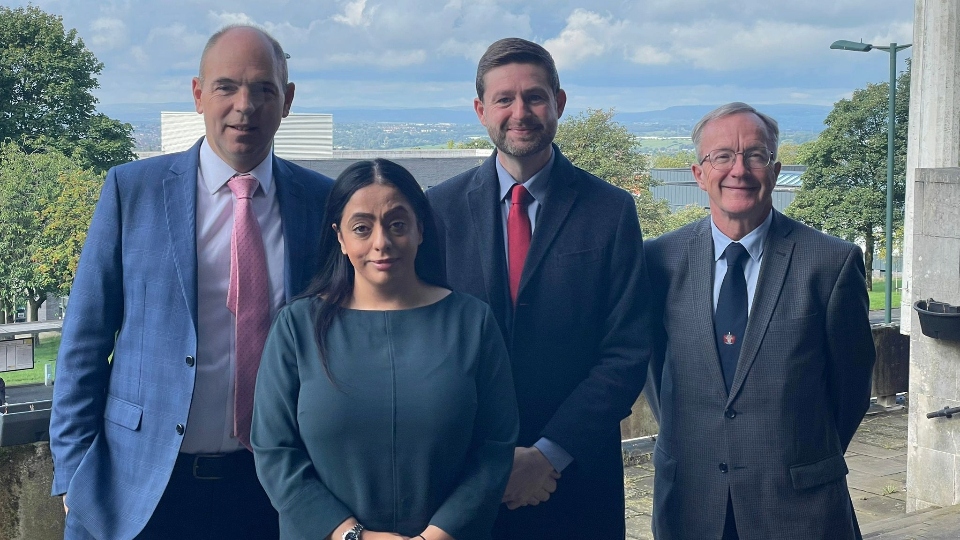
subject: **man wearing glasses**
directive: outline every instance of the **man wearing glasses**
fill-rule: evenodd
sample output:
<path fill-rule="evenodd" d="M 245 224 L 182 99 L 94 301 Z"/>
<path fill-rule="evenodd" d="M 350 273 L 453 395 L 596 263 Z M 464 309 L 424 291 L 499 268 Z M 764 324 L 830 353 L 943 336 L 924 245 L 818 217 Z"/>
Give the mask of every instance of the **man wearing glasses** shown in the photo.
<path fill-rule="evenodd" d="M 707 114 L 695 127 L 692 135 L 699 161 L 690 168 L 699 186 L 710 195 L 710 217 L 644 243 L 654 296 L 657 348 L 651 367 L 648 398 L 659 413 L 660 431 L 654 456 L 655 474 L 653 529 L 656 539 L 860 539 L 860 535 L 845 478 L 848 471 L 843 455 L 869 405 L 875 351 L 870 330 L 863 258 L 859 247 L 807 227 L 772 209 L 772 193 L 781 165 L 776 160 L 778 129 L 776 121 L 744 103 L 729 103 Z"/>

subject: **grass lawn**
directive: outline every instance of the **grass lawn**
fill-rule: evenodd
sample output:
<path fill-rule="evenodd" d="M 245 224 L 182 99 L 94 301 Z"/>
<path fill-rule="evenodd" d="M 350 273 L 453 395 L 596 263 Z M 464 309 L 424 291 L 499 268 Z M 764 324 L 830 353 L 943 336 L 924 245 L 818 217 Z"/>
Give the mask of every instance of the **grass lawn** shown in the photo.
<path fill-rule="evenodd" d="M 23 370 L 0 373 L 7 386 L 37 383 L 42 383 L 44 380 L 44 366 L 48 364 L 53 364 L 55 368 L 55 361 L 61 338 L 59 333 L 45 333 L 40 338 L 40 344 L 35 346 L 34 350 L 35 368 L 28 370 Z"/>
<path fill-rule="evenodd" d="M 868 291 L 870 303 L 870 310 L 881 310 L 885 308 L 885 279 L 881 279 L 873 280 L 873 291 Z M 901 300 L 901 295 L 902 279 L 894 277 L 893 284 L 894 289 L 892 293 L 892 308 L 898 308 Z"/>

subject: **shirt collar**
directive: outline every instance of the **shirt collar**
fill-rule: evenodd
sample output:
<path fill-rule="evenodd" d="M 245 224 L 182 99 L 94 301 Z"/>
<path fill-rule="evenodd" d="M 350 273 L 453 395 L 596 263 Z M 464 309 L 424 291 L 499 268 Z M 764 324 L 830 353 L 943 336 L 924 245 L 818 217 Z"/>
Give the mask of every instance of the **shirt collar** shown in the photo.
<path fill-rule="evenodd" d="M 772 222 L 773 210 L 771 210 L 766 219 L 755 229 L 738 241 L 743 246 L 754 261 L 759 263 L 762 257 L 764 241 Z M 733 241 L 719 230 L 711 217 L 711 227 L 714 246 L 714 260 L 716 261 L 720 259 L 728 245 Z"/>
<path fill-rule="evenodd" d="M 213 150 L 205 137 L 201 145 L 199 156 L 199 167 L 203 182 L 210 194 L 214 194 L 225 185 L 230 178 L 237 174 L 235 170 L 223 161 Z M 248 173 L 257 179 L 263 192 L 268 193 L 270 189 L 272 180 L 272 149 L 265 159 Z"/>
<path fill-rule="evenodd" d="M 536 201 L 542 203 L 545 196 L 550 172 L 554 163 L 556 154 L 551 147 L 551 156 L 547 163 L 537 172 L 522 184 Z M 516 181 L 502 165 L 499 160 L 495 158 L 496 167 L 500 188 L 500 201 L 505 200 Z"/>

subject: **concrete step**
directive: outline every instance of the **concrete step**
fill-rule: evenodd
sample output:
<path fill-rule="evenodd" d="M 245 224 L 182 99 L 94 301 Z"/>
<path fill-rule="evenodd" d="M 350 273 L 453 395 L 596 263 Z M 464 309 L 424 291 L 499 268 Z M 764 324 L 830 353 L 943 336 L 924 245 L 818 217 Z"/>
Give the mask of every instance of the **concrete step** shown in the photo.
<path fill-rule="evenodd" d="M 939 508 L 933 508 L 889 518 L 864 525 L 862 531 L 864 540 L 957 540 L 960 536 L 960 505 Z"/>

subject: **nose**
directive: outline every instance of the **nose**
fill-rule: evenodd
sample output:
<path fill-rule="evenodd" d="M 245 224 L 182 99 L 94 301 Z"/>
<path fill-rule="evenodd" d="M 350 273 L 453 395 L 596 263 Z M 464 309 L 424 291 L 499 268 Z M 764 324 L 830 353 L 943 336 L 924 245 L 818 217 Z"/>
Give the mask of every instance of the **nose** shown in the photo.
<path fill-rule="evenodd" d="M 512 105 L 511 109 L 511 114 L 515 117 L 520 118 L 524 118 L 530 113 L 530 109 L 525 99 L 515 99 Z"/>
<path fill-rule="evenodd" d="M 737 177 L 742 176 L 746 173 L 748 169 L 745 162 L 745 157 L 743 153 L 736 153 L 732 165 L 731 169 L 728 171 L 728 175 L 736 176 Z"/>
<path fill-rule="evenodd" d="M 256 109 L 258 99 L 256 93 L 245 85 L 240 87 L 238 93 L 237 91 L 234 106 L 238 113 L 248 114 L 252 112 Z"/>
<path fill-rule="evenodd" d="M 378 251 L 382 252 L 388 249 L 392 246 L 392 240 L 386 226 L 376 226 L 374 228 L 372 240 L 373 248 Z"/>

